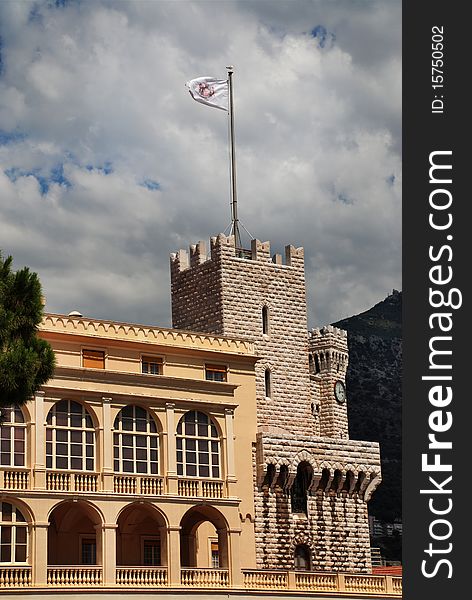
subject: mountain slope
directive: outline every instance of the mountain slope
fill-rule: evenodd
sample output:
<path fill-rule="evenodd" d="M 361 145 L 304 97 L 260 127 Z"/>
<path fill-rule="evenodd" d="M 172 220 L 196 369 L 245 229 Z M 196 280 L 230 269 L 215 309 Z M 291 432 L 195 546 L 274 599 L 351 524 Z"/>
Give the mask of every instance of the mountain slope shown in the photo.
<path fill-rule="evenodd" d="M 373 496 L 369 506 L 369 513 L 383 521 L 392 522 L 397 518 L 401 519 L 401 391 L 402 369 L 402 293 L 394 290 L 393 294 L 361 314 L 339 321 L 333 325 L 347 330 L 350 356 L 346 382 L 347 386 L 350 435 L 352 439 L 375 441 L 380 442 L 383 481 Z"/>

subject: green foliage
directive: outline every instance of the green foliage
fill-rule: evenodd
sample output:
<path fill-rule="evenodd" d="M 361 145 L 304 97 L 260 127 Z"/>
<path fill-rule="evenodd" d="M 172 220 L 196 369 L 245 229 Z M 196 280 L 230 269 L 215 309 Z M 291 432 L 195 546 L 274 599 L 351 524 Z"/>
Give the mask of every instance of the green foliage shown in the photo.
<path fill-rule="evenodd" d="M 12 256 L 4 260 L 0 253 L 0 406 L 20 405 L 26 402 L 53 374 L 55 363 L 54 352 L 48 343 L 37 336 L 37 331 L 43 315 L 43 306 L 40 282 L 36 273 L 33 273 L 26 267 L 16 272 L 12 271 Z"/>

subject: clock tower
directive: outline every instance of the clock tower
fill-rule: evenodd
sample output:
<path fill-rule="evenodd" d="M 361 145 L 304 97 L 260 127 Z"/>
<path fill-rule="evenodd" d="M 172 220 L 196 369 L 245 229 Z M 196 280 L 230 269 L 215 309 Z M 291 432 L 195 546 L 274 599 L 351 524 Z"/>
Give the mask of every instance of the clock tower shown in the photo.
<path fill-rule="evenodd" d="M 348 360 L 347 331 L 329 325 L 319 329 L 313 329 L 309 335 L 309 346 L 310 376 L 315 389 L 315 396 L 319 403 L 315 405 L 314 410 L 319 413 L 320 435 L 333 438 L 348 439 L 348 422 L 346 386 L 345 382 Z"/>

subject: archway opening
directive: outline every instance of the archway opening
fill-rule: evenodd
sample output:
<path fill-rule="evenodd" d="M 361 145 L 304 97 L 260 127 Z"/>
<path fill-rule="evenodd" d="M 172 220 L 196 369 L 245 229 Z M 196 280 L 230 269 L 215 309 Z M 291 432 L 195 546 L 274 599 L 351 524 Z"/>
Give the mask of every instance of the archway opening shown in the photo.
<path fill-rule="evenodd" d="M 228 532 L 228 526 L 222 514 L 216 508 L 209 506 L 191 508 L 183 517 L 181 523 L 180 543 L 181 555 L 181 567 L 186 568 L 220 568 L 229 569 Z"/>
<path fill-rule="evenodd" d="M 296 570 L 311 570 L 311 551 L 309 547 L 305 544 L 300 544 L 296 546 L 294 553 L 294 566 Z"/>
<path fill-rule="evenodd" d="M 98 512 L 85 502 L 68 501 L 60 504 L 54 508 L 49 518 L 48 537 L 48 565 L 100 565 L 102 561 L 101 550 L 101 530 L 99 526 L 102 522 Z"/>
<path fill-rule="evenodd" d="M 292 512 L 302 514 L 308 515 L 308 492 L 312 481 L 313 473 L 313 469 L 309 463 L 303 460 L 297 467 L 297 474 L 294 480 L 291 491 L 291 502 Z"/>
<path fill-rule="evenodd" d="M 116 540 L 116 556 L 117 566 L 162 566 L 167 564 L 166 524 L 162 515 L 151 506 L 145 503 L 134 503 L 123 510 L 119 516 L 117 523 Z"/>

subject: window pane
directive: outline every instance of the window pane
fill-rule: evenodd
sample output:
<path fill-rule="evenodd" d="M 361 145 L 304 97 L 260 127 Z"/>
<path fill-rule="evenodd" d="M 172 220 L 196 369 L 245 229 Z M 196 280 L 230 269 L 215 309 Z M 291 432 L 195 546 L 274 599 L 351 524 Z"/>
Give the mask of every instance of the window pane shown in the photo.
<path fill-rule="evenodd" d="M 57 458 L 56 456 L 56 468 L 61 469 L 67 469 L 68 467 L 68 461 L 66 457 L 62 457 L 58 456 Z"/>
<path fill-rule="evenodd" d="M 136 436 L 136 446 L 139 448 L 145 448 L 147 444 L 147 437 L 145 436 Z"/>
<path fill-rule="evenodd" d="M 80 443 L 82 442 L 82 432 L 80 431 L 71 431 L 70 434 L 70 438 L 71 442 Z M 58 431 L 57 434 L 62 433 L 67 433 Z M 63 441 L 62 438 L 61 441 Z"/>
<path fill-rule="evenodd" d="M 147 423 L 146 419 L 144 419 L 138 418 L 140 419 L 136 419 L 136 429 L 134 430 L 141 432 L 146 432 L 147 430 Z"/>
<path fill-rule="evenodd" d="M 15 454 L 14 457 L 14 466 L 25 466 L 25 458 L 24 454 Z"/>
<path fill-rule="evenodd" d="M 61 442 L 67 442 L 68 440 L 68 431 L 66 430 L 62 430 L 58 429 L 57 431 L 56 429 L 56 441 Z M 80 437 L 80 432 L 78 432 L 79 434 Z"/>
<path fill-rule="evenodd" d="M 11 541 L 11 536 L 12 538 L 11 531 L 12 530 L 11 526 L 2 526 L 1 528 L 0 539 L 0 543 L 3 544 L 9 544 Z"/>
<path fill-rule="evenodd" d="M 16 530 L 16 542 L 19 544 L 26 544 L 26 527 L 22 526 L 24 527 L 17 527 Z"/>
<path fill-rule="evenodd" d="M 11 546 L 9 545 L 0 545 L 0 562 L 10 562 L 11 560 Z"/>
<path fill-rule="evenodd" d="M 196 440 L 194 439 L 187 439 L 186 442 L 186 450 L 191 451 L 195 451 L 196 449 Z"/>
<path fill-rule="evenodd" d="M 202 477 L 209 477 L 209 467 L 207 466 L 200 466 L 199 469 L 199 476 Z"/>
<path fill-rule="evenodd" d="M 15 561 L 18 562 L 26 562 L 27 551 L 27 547 L 25 543 L 20 545 L 17 544 L 15 550 Z"/>
<path fill-rule="evenodd" d="M 186 473 L 189 476 L 196 476 L 197 472 L 196 471 L 196 465 L 187 464 Z"/>
<path fill-rule="evenodd" d="M 209 463 L 209 454 L 207 453 L 200 453 L 198 454 L 199 464 L 204 465 L 208 465 Z"/>
<path fill-rule="evenodd" d="M 83 467 L 82 460 L 81 458 L 71 458 L 71 469 L 76 470 L 82 470 Z"/>
<path fill-rule="evenodd" d="M 78 428 L 82 428 L 82 415 L 77 415 L 74 414 L 70 415 L 70 426 L 73 427 Z"/>
<path fill-rule="evenodd" d="M 2 506 L 2 521 L 7 522 L 12 521 L 12 508 L 13 508 L 11 504 L 3 501 Z"/>

